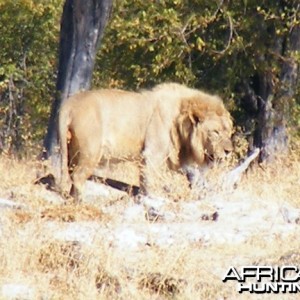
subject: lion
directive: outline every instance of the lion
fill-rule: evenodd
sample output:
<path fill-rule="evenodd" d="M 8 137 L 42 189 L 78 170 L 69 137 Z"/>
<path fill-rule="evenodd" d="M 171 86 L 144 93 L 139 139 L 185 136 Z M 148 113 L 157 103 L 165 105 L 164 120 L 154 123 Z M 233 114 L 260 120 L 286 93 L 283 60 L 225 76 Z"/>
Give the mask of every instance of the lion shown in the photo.
<path fill-rule="evenodd" d="M 231 117 L 220 98 L 210 94 L 175 83 L 162 83 L 150 90 L 143 90 L 136 92 L 113 89 L 92 90 L 80 92 L 72 96 L 63 103 L 60 110 L 58 131 L 61 155 L 61 179 L 60 186 L 62 191 L 70 193 L 77 202 L 81 200 L 84 183 L 104 158 L 136 160 L 140 162 L 140 190 L 144 195 L 149 193 L 148 177 L 160 170 L 166 168 L 173 170 L 183 169 L 187 165 L 195 164 L 199 167 L 224 158 L 228 152 L 232 151 L 231 135 L 233 126 Z"/>

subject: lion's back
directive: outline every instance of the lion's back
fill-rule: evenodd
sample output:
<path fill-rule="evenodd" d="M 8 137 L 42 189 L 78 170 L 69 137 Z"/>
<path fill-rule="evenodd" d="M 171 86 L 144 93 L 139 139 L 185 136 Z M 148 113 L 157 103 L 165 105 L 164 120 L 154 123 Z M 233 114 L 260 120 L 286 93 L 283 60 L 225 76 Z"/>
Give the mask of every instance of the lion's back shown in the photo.
<path fill-rule="evenodd" d="M 85 132 L 80 134 L 89 135 L 101 140 L 103 155 L 117 158 L 138 156 L 142 150 L 148 125 L 153 112 L 155 104 L 153 100 L 140 93 L 118 90 L 101 89 L 103 90 L 88 91 L 79 93 L 68 99 L 61 109 L 68 110 L 72 115 L 72 126 L 78 128 L 74 131 L 81 132 L 83 127 Z M 101 136 L 99 133 L 101 130 Z"/>

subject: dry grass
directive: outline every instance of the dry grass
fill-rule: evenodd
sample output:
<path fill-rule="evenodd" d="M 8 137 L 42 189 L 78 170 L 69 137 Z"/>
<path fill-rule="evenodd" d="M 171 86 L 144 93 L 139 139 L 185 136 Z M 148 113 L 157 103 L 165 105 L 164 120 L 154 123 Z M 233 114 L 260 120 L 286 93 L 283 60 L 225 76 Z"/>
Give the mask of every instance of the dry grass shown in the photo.
<path fill-rule="evenodd" d="M 100 203 L 85 203 L 75 206 L 70 204 L 50 203 L 44 200 L 44 188 L 33 184 L 40 166 L 35 162 L 19 161 L 2 157 L 0 161 L 0 198 L 9 199 L 25 205 L 25 209 L 13 209 L 1 208 L 0 227 L 0 259 L 1 263 L 0 276 L 0 299 L 9 299 L 8 291 L 14 287 L 9 284 L 18 284 L 26 288 L 10 298 L 12 299 L 174 299 L 253 299 L 250 294 L 240 295 L 236 292 L 234 284 L 222 282 L 222 277 L 230 265 L 238 266 L 256 264 L 282 264 L 284 260 L 293 259 L 292 263 L 299 265 L 300 259 L 298 254 L 299 242 L 296 234 L 283 239 L 279 236 L 270 242 L 257 236 L 240 245 L 228 244 L 205 245 L 200 242 L 178 244 L 162 247 L 146 244 L 134 249 L 111 246 L 109 232 L 107 238 L 97 238 L 91 243 L 59 239 L 56 234 L 72 223 L 84 224 L 91 223 L 103 228 L 112 223 L 120 223 L 119 207 L 127 205 L 133 199 L 113 197 Z M 300 161 L 296 155 L 292 155 L 287 159 L 279 159 L 272 164 L 256 167 L 249 171 L 241 183 L 240 198 L 245 190 L 249 191 L 255 199 L 267 199 L 270 203 L 284 201 L 300 209 Z M 176 201 L 182 201 L 188 193 L 180 175 L 170 178 L 167 195 L 170 200 L 170 209 L 176 209 Z M 122 177 L 135 181 L 135 175 L 126 174 L 128 169 L 121 167 Z M 110 213 L 103 212 L 102 208 L 110 208 Z M 281 295 L 288 299 L 290 295 Z"/>

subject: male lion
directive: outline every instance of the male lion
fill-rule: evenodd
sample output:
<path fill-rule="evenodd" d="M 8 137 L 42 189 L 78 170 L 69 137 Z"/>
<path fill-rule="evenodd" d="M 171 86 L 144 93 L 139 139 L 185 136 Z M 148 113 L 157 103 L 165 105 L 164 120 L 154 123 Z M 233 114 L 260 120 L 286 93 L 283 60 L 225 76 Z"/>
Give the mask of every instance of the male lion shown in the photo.
<path fill-rule="evenodd" d="M 201 166 L 212 160 L 217 160 L 223 157 L 227 152 L 232 150 L 231 136 L 232 132 L 232 121 L 220 98 L 176 83 L 159 84 L 151 90 L 136 92 L 108 89 L 81 92 L 71 97 L 62 105 L 59 115 L 59 135 L 62 164 L 61 187 L 63 191 L 70 190 L 71 185 L 71 194 L 76 200 L 80 199 L 84 182 L 93 172 L 95 168 L 102 158 L 131 159 L 140 160 L 140 188 L 143 193 L 147 193 L 149 188 L 147 177 L 164 167 L 168 167 L 175 170 L 190 164 Z"/>

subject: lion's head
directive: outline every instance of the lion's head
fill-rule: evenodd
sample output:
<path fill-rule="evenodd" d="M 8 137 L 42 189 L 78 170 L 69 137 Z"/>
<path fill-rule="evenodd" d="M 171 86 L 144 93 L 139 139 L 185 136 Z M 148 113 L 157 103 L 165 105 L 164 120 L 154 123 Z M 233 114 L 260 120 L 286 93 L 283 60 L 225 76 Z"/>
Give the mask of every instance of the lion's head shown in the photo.
<path fill-rule="evenodd" d="M 231 139 L 232 131 L 232 122 L 228 117 L 224 116 L 213 115 L 206 118 L 203 122 L 198 124 L 194 130 L 191 142 L 193 155 L 198 163 L 204 162 L 208 163 L 210 161 L 217 161 L 224 158 L 227 154 L 233 150 Z M 199 158 L 199 153 L 201 154 Z"/>
<path fill-rule="evenodd" d="M 193 163 L 200 165 L 206 164 L 212 161 L 218 161 L 224 158 L 227 154 L 233 150 L 231 139 L 231 137 L 233 130 L 233 124 L 229 113 L 226 109 L 221 99 L 217 97 L 201 93 L 200 93 L 198 97 L 195 97 L 190 101 L 183 102 L 181 114 L 179 116 L 176 123 L 176 130 L 173 136 L 173 140 L 179 152 L 180 163 L 181 165 Z"/>

